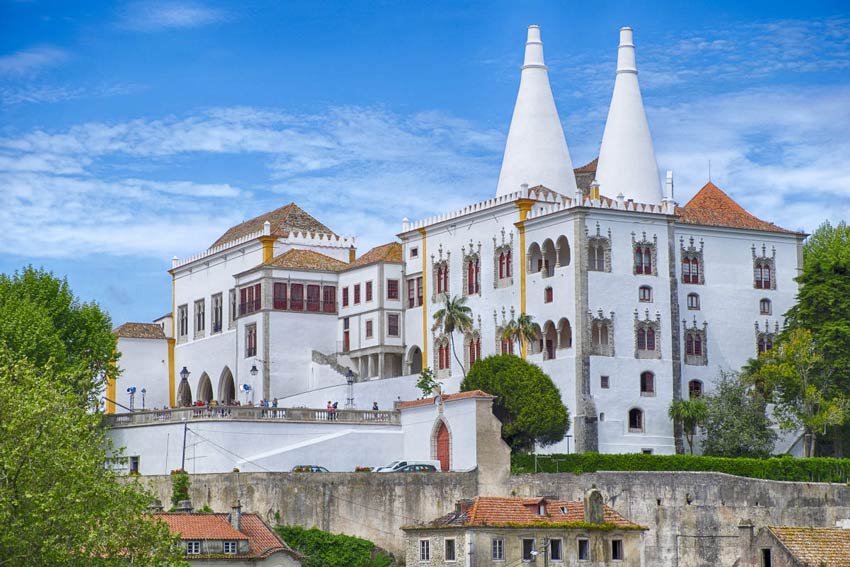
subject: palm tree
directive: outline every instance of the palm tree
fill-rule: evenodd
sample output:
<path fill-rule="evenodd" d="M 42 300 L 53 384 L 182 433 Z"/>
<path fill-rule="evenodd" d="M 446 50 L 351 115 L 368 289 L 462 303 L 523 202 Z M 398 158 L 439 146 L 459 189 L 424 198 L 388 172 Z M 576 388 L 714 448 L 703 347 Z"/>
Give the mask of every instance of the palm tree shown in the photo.
<path fill-rule="evenodd" d="M 434 328 L 439 329 L 445 334 L 449 335 L 453 353 L 461 368 L 465 378 L 465 369 L 456 352 L 453 334 L 455 330 L 465 334 L 472 330 L 473 324 L 472 311 L 466 304 L 467 297 L 454 296 L 450 298 L 445 292 L 441 297 L 444 302 L 444 306 L 432 315 L 435 321 Z"/>
<path fill-rule="evenodd" d="M 691 400 L 676 400 L 671 403 L 668 411 L 668 415 L 672 420 L 681 422 L 689 449 L 690 454 L 693 454 L 693 439 L 696 431 L 696 427 L 704 422 L 708 415 L 708 411 L 707 406 L 703 400 L 697 399 Z"/>
<path fill-rule="evenodd" d="M 513 342 L 518 342 L 521 346 L 536 339 L 537 335 L 537 327 L 532 316 L 522 312 L 516 319 L 512 319 L 506 323 L 502 330 L 502 334 L 501 338 Z"/>

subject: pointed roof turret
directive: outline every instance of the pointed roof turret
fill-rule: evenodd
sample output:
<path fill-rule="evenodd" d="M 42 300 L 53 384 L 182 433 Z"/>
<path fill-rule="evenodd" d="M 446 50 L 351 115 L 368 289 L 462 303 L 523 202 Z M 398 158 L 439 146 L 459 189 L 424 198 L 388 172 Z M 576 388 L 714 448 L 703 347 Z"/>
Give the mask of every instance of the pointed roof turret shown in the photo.
<path fill-rule="evenodd" d="M 541 185 L 563 194 L 574 195 L 576 184 L 569 152 L 550 86 L 547 67 L 544 62 L 539 26 L 531 25 L 528 29 L 528 34 L 519 90 L 509 131 L 497 189 L 497 197 L 519 190 L 522 183 L 531 186 Z"/>
<path fill-rule="evenodd" d="M 615 84 L 599 155 L 597 177 L 602 193 L 609 195 L 623 194 L 625 198 L 644 203 L 660 203 L 662 199 L 661 185 L 650 132 L 643 105 L 638 79 L 632 28 L 623 26 L 620 31 L 620 39 Z"/>

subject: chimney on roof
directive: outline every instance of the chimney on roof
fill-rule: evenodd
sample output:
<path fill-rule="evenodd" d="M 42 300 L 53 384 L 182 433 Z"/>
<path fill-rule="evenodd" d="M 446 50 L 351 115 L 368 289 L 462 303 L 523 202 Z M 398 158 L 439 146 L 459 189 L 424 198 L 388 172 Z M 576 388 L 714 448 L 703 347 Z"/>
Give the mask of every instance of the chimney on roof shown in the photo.
<path fill-rule="evenodd" d="M 473 499 L 464 499 L 456 502 L 455 511 L 458 514 L 462 514 L 467 513 L 472 506 L 474 501 Z"/>
<path fill-rule="evenodd" d="M 349 254 L 348 261 L 349 263 L 353 263 L 355 261 L 356 257 L 356 249 L 352 244 L 349 249 Z"/>
<path fill-rule="evenodd" d="M 159 499 L 155 499 L 148 507 L 148 510 L 153 513 L 159 513 L 163 512 L 163 507 L 162 503 Z"/>
<path fill-rule="evenodd" d="M 590 185 L 590 200 L 600 200 L 600 186 L 598 181 L 595 178 Z"/>
<path fill-rule="evenodd" d="M 176 513 L 177 512 L 189 513 L 193 512 L 193 508 L 191 500 L 179 500 L 175 508 Z"/>
<path fill-rule="evenodd" d="M 230 523 L 233 528 L 237 531 L 241 531 L 241 504 L 238 499 L 235 504 L 232 506 L 231 511 L 229 518 Z"/>
<path fill-rule="evenodd" d="M 587 491 L 584 502 L 584 521 L 593 524 L 604 524 L 603 499 L 601 492 L 595 487 Z"/>
<path fill-rule="evenodd" d="M 530 25 L 528 30 L 524 62 L 521 73 L 519 89 L 507 139 L 496 193 L 497 197 L 515 192 L 517 186 L 527 181 L 533 186 L 541 185 L 567 196 L 575 191 L 576 183 L 568 148 L 553 96 L 543 55 L 543 47 L 539 25 Z"/>
<path fill-rule="evenodd" d="M 672 170 L 667 170 L 666 175 L 666 181 L 665 196 L 667 200 L 672 201 L 674 200 L 674 189 L 673 174 Z"/>
<path fill-rule="evenodd" d="M 263 227 L 263 236 L 267 236 L 271 235 L 271 224 L 269 221 L 265 221 Z"/>
<path fill-rule="evenodd" d="M 407 217 L 403 217 L 402 222 L 402 232 L 406 232 L 409 231 L 410 227 L 410 222 L 408 218 Z"/>
<path fill-rule="evenodd" d="M 176 268 L 179 263 L 179 259 L 176 255 L 174 256 L 173 256 L 171 260 L 172 268 Z"/>

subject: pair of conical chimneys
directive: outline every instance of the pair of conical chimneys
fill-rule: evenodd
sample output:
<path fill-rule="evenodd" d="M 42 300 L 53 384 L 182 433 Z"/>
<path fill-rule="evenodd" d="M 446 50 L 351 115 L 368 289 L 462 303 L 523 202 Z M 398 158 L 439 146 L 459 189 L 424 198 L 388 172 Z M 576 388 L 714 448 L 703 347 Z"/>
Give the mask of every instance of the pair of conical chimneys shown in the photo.
<path fill-rule="evenodd" d="M 507 141 L 496 195 L 505 195 L 518 190 L 522 184 L 542 185 L 570 197 L 576 192 L 576 183 L 568 148 L 552 93 L 544 60 L 539 26 L 529 26 L 519 90 Z M 645 203 L 660 203 L 662 199 L 661 186 L 650 133 L 638 82 L 632 28 L 625 27 L 620 30 L 617 71 L 613 94 L 599 155 L 596 177 L 602 193 L 613 197 L 622 194 L 625 198 Z"/>

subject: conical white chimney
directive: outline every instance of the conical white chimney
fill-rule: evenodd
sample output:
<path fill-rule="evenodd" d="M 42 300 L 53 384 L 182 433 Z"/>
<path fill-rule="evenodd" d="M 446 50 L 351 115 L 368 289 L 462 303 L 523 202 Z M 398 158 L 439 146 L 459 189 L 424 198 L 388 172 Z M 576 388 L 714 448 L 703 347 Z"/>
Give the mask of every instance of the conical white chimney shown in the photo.
<path fill-rule="evenodd" d="M 628 199 L 644 203 L 660 203 L 662 199 L 662 190 L 650 132 L 644 109 L 638 80 L 633 39 L 633 29 L 624 26 L 620 31 L 617 71 L 612 99 L 600 149 L 596 178 L 599 182 L 601 193 L 609 196 L 621 193 Z"/>
<path fill-rule="evenodd" d="M 565 195 L 572 195 L 576 189 L 576 184 L 572 164 L 563 130 L 554 101 L 543 56 L 543 49 L 539 26 L 531 25 L 528 29 L 528 34 L 519 90 L 509 131 L 497 189 L 497 196 L 518 191 L 524 182 L 533 187 L 540 184 Z"/>

